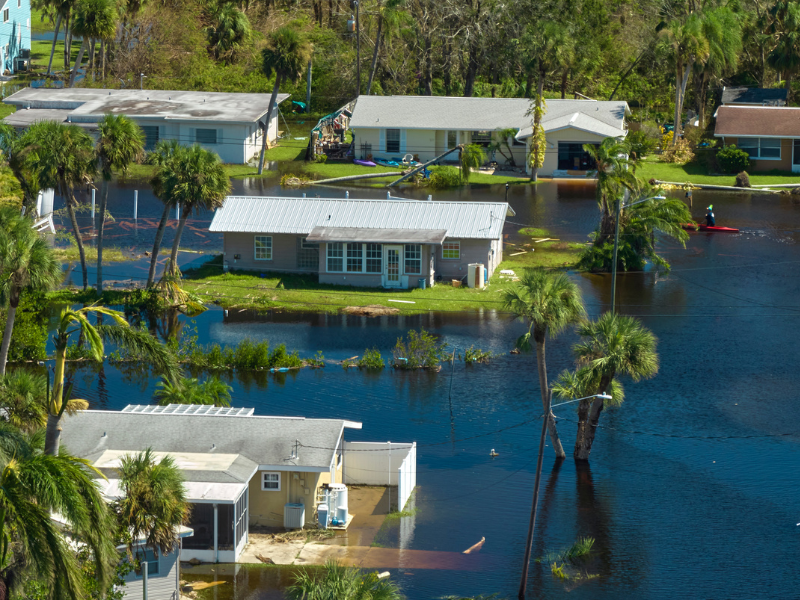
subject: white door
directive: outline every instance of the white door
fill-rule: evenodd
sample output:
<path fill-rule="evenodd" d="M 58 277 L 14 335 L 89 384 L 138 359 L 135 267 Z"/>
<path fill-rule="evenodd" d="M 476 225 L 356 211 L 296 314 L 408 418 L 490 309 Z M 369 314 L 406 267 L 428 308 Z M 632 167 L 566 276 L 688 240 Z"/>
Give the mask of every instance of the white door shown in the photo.
<path fill-rule="evenodd" d="M 388 245 L 383 247 L 385 248 L 385 258 L 384 263 L 385 265 L 383 277 L 383 285 L 386 287 L 401 287 L 401 269 L 402 251 L 403 247 L 398 245 L 396 246 Z"/>

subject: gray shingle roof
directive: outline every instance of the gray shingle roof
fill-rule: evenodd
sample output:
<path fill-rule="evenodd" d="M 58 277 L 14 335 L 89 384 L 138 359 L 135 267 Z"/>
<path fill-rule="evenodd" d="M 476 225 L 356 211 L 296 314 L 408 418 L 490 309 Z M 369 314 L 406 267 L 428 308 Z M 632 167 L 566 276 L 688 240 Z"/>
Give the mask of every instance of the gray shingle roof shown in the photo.
<path fill-rule="evenodd" d="M 733 87 L 724 87 L 722 94 L 722 104 L 760 104 L 777 102 L 780 105 L 786 105 L 788 91 L 784 88 L 773 88 L 769 89 L 763 88 Z"/>
<path fill-rule="evenodd" d="M 447 230 L 447 237 L 465 239 L 496 239 L 501 236 L 506 215 L 513 216 L 514 212 L 506 202 L 460 202 L 452 201 L 327 199 L 239 196 L 228 196 L 222 208 L 216 211 L 209 230 L 216 232 L 281 233 L 308 235 L 316 227 L 410 230 L 431 229 Z"/>
<path fill-rule="evenodd" d="M 531 105 L 528 98 L 473 98 L 430 96 L 360 96 L 356 103 L 350 123 L 350 128 L 390 128 L 483 131 L 511 128 L 523 130 L 531 127 L 532 117 L 527 115 Z M 584 127 L 601 135 L 614 136 L 624 135 L 624 117 L 630 111 L 625 101 L 564 100 L 546 100 L 547 108 L 543 121 L 547 131 L 549 122 L 579 113 L 589 116 L 591 120 L 581 121 Z"/>
<path fill-rule="evenodd" d="M 29 87 L 21 90 L 4 99 L 4 103 L 32 109 L 69 109 L 72 122 L 96 122 L 106 114 L 123 114 L 134 119 L 154 119 L 215 122 L 254 123 L 266 114 L 271 94 L 259 93 L 228 93 L 158 90 L 70 88 L 54 89 Z M 289 98 L 289 94 L 278 94 L 278 104 Z"/>
<path fill-rule="evenodd" d="M 245 473 L 253 464 L 281 467 L 302 467 L 328 469 L 339 437 L 345 424 L 344 420 L 290 418 L 259 416 L 220 416 L 122 413 L 117 411 L 87 410 L 63 418 L 62 444 L 73 454 L 94 462 L 107 450 L 138 452 L 150 448 L 157 452 L 239 455 L 247 460 L 241 461 L 237 458 L 227 470 L 227 477 L 207 475 L 206 479 L 222 479 L 226 482 L 246 477 Z M 301 443 L 297 459 L 289 460 L 296 440 Z"/>

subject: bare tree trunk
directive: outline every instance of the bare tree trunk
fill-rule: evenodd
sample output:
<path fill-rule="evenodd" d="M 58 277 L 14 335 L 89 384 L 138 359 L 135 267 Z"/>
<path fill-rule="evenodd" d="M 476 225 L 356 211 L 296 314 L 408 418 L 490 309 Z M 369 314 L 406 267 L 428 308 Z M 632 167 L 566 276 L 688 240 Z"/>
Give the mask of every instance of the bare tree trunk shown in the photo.
<path fill-rule="evenodd" d="M 185 205 L 180 207 L 182 210 L 181 215 L 174 239 L 168 267 L 170 275 L 177 276 L 179 272 L 177 262 L 177 258 L 180 241 L 185 224 L 188 217 L 188 213 L 190 212 Z"/>
<path fill-rule="evenodd" d="M 537 366 L 538 372 L 543 409 L 549 412 L 545 415 L 549 435 L 556 457 L 563 458 L 566 456 L 557 431 L 554 415 L 550 409 L 552 398 L 552 393 L 548 386 L 546 367 L 545 340 L 545 335 L 541 335 L 541 339 L 536 339 Z"/>
<path fill-rule="evenodd" d="M 83 289 L 88 290 L 88 274 L 84 247 L 79 227 L 74 210 L 75 199 L 69 191 L 68 193 L 66 206 L 73 229 L 78 249 L 82 271 Z"/>
<path fill-rule="evenodd" d="M 679 131 L 680 123 L 681 100 L 680 96 L 681 92 L 682 68 L 680 60 L 678 60 L 676 66 L 676 79 L 675 83 L 676 87 L 675 96 L 675 110 L 673 126 L 673 131 L 672 146 L 676 144 Z"/>
<path fill-rule="evenodd" d="M 103 177 L 102 185 L 97 226 L 97 237 L 96 241 L 97 247 L 97 279 L 96 290 L 99 295 L 103 290 L 103 263 L 104 229 L 105 217 L 109 188 L 109 182 Z"/>
<path fill-rule="evenodd" d="M 378 21 L 372 60 L 368 82 L 368 84 L 365 95 L 370 95 L 373 82 L 376 71 L 380 45 L 381 43 L 381 37 L 383 21 L 383 17 L 381 14 L 381 5 L 380 0 L 378 0 L 377 10 L 378 14 Z"/>
<path fill-rule="evenodd" d="M 101 40 L 100 52 L 101 56 L 101 77 L 104 82 L 106 73 L 106 51 L 105 40 Z"/>
<path fill-rule="evenodd" d="M 791 87 L 792 79 L 792 71 L 787 70 L 785 74 L 785 87 L 787 90 L 787 106 L 789 106 L 792 99 L 792 91 Z"/>
<path fill-rule="evenodd" d="M 76 60 L 76 62 L 71 75 L 69 85 L 70 88 L 74 87 L 75 80 L 77 75 L 77 73 L 80 68 L 85 50 L 87 45 L 87 39 L 83 38 Z"/>
<path fill-rule="evenodd" d="M 561 99 L 566 99 L 566 92 L 568 81 L 569 73 L 569 69 L 565 68 L 562 74 L 561 85 Z"/>
<path fill-rule="evenodd" d="M 574 460 L 588 461 L 599 421 L 600 415 L 604 407 L 604 402 L 602 398 L 595 397 L 591 403 L 587 401 L 581 401 L 579 406 L 578 433 L 576 437 L 574 452 Z M 597 394 L 601 394 L 605 393 L 614 377 L 614 373 L 609 376 L 605 374 L 601 379 Z"/>
<path fill-rule="evenodd" d="M 426 35 L 424 42 L 424 47 L 425 51 L 424 62 L 423 87 L 423 95 L 432 96 L 432 58 L 431 54 L 432 44 L 430 35 Z"/>
<path fill-rule="evenodd" d="M 155 274 L 158 257 L 160 250 L 162 241 L 166 227 L 171 206 L 165 203 L 163 213 L 156 232 L 147 282 L 147 288 L 150 288 L 153 284 L 155 280 Z"/>
<path fill-rule="evenodd" d="M 58 455 L 60 447 L 60 441 L 62 430 L 62 417 L 50 414 L 48 415 L 46 431 L 45 448 L 45 454 L 53 456 Z"/>
<path fill-rule="evenodd" d="M 263 171 L 268 143 L 268 136 L 272 113 L 275 106 L 281 80 L 281 76 L 280 73 L 276 73 L 276 79 L 275 83 L 266 115 L 266 120 L 262 142 L 261 156 L 259 161 L 258 174 L 261 175 Z"/>
<path fill-rule="evenodd" d="M 442 75 L 445 94 L 447 96 L 451 95 L 452 82 L 451 80 L 452 58 L 452 44 L 450 39 L 448 38 L 445 43 L 444 54 L 444 59 L 442 67 L 443 71 Z"/>
<path fill-rule="evenodd" d="M 334 15 L 334 9 L 333 0 L 328 0 L 329 15 L 328 24 L 329 29 L 333 29 Z"/>
<path fill-rule="evenodd" d="M 16 287 L 11 289 L 11 297 L 7 313 L 6 324 L 0 349 L 0 376 L 5 375 L 11 338 L 12 336 L 16 313 L 19 302 L 19 291 Z"/>
<path fill-rule="evenodd" d="M 464 88 L 464 97 L 471 97 L 473 94 L 475 82 L 479 65 L 478 50 L 477 46 L 478 42 L 476 41 L 470 45 L 468 56 L 468 60 Z"/>
<path fill-rule="evenodd" d="M 68 73 L 70 67 L 69 46 L 71 34 L 70 33 L 70 28 L 71 14 L 68 12 L 65 19 L 65 30 L 64 39 L 63 58 L 64 68 L 65 74 Z"/>
<path fill-rule="evenodd" d="M 50 75 L 56 45 L 61 22 L 63 15 L 59 12 L 57 16 L 55 27 L 53 42 L 51 46 L 51 51 L 47 69 L 46 76 Z"/>

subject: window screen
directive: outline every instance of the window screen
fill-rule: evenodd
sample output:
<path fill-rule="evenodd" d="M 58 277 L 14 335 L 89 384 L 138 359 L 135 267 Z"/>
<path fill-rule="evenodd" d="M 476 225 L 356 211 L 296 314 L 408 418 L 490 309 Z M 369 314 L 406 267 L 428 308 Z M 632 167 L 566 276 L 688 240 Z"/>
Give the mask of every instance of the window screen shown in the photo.
<path fill-rule="evenodd" d="M 344 252 L 343 247 L 343 243 L 339 242 L 340 243 L 327 243 L 327 272 L 343 272 L 343 258 Z"/>
<path fill-rule="evenodd" d="M 393 153 L 400 153 L 400 129 L 386 129 L 386 152 Z"/>
<path fill-rule="evenodd" d="M 306 242 L 306 238 L 297 237 L 297 267 L 302 269 L 317 270 L 319 267 L 319 244 Z"/>
<path fill-rule="evenodd" d="M 141 126 L 142 131 L 145 137 L 145 150 L 152 151 L 155 147 L 159 140 L 159 126 Z"/>
<path fill-rule="evenodd" d="M 212 145 L 217 144 L 217 129 L 195 129 L 195 140 L 197 144 Z"/>
<path fill-rule="evenodd" d="M 361 243 L 347 243 L 347 272 L 361 272 L 363 263 L 363 247 Z"/>
<path fill-rule="evenodd" d="M 405 274 L 421 274 L 421 245 L 405 245 Z"/>
<path fill-rule="evenodd" d="M 366 273 L 382 273 L 382 244 L 366 244 Z"/>

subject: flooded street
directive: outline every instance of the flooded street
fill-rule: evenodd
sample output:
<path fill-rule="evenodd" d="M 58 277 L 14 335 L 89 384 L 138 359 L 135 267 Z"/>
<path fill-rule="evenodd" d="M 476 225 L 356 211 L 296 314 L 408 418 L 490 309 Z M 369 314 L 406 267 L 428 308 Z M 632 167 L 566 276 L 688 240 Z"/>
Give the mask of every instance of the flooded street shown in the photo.
<path fill-rule="evenodd" d="M 800 546 L 800 419 L 797 369 L 800 314 L 800 208 L 793 196 L 694 193 L 693 213 L 698 220 L 712 201 L 719 225 L 742 228 L 739 234 L 691 233 L 686 249 L 669 242 L 660 248 L 674 269 L 669 275 L 619 274 L 618 310 L 638 317 L 659 337 L 660 371 L 655 379 L 634 383 L 625 379 L 626 402 L 604 412 L 589 466 L 577 467 L 571 458 L 557 465 L 548 445 L 533 557 L 570 546 L 579 536 L 596 539 L 589 573 L 598 577 L 565 583 L 552 576 L 548 564 L 532 563 L 529 598 L 592 598 L 795 598 L 800 585 L 796 559 Z M 425 600 L 453 594 L 516 597 L 531 500 L 541 408 L 534 356 L 508 354 L 524 326 L 495 311 L 376 317 L 242 313 L 213 308 L 193 319 L 181 318 L 187 332 L 195 329 L 201 343 L 234 344 L 245 338 L 266 339 L 308 357 L 320 350 L 328 359 L 345 359 L 375 346 L 387 357 L 399 336 L 419 326 L 434 332 L 459 352 L 472 345 L 499 354 L 489 365 L 447 365 L 440 373 L 360 372 L 335 366 L 276 375 L 232 374 L 233 406 L 255 407 L 257 414 L 344 418 L 363 422 L 363 430 L 347 433 L 350 440 L 418 442 L 417 511 L 404 542 L 411 550 L 461 552 L 486 537 L 476 570 L 418 569 L 391 570 L 410 600 Z M 546 183 L 535 188 L 510 186 L 508 199 L 517 214 L 505 226 L 511 240 L 521 226 L 543 227 L 564 241 L 584 241 L 598 219 L 593 186 L 582 182 Z M 151 403 L 156 381 L 108 366 L 78 369 L 73 396 L 88 399 L 94 408 L 119 409 L 130 403 Z M 151 246 L 161 204 L 139 183 L 139 222 L 133 223 L 132 200 L 135 183 L 114 186 L 108 208 L 117 221 L 107 226 L 109 244 L 141 252 Z M 242 569 L 236 599 L 276 598 L 276 581 L 285 586 L 288 569 Z M 210 253 L 221 251 L 221 236 L 206 232 L 212 215 L 200 213 L 190 221 L 181 246 Z M 592 317 L 609 308 L 610 280 L 608 276 L 575 274 Z M 548 343 L 549 377 L 573 366 L 570 347 L 578 339 L 571 331 Z M 300 190 L 281 190 L 270 181 L 234 181 L 234 193 L 300 195 Z M 568 456 L 575 438 L 575 404 L 555 409 Z M 107 266 L 103 271 L 109 280 L 146 277 L 146 265 L 138 261 Z M 504 185 L 434 195 L 434 199 L 501 199 Z M 305 193 L 344 197 L 344 188 L 309 188 Z M 381 197 L 383 190 L 350 188 L 351 197 Z M 425 198 L 425 190 L 403 191 L 398 196 Z M 395 533 L 387 533 L 387 545 L 397 542 Z M 234 597 L 219 587 L 218 599 Z M 171 244 L 172 228 L 163 243 Z"/>

